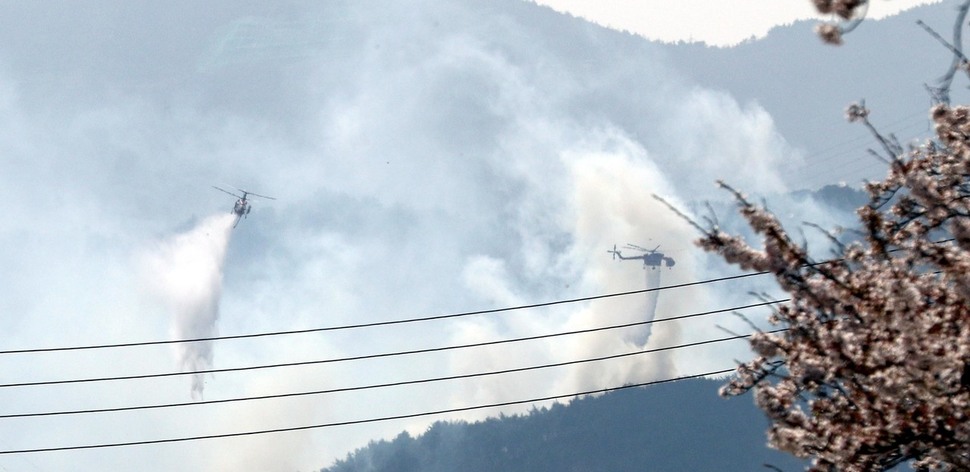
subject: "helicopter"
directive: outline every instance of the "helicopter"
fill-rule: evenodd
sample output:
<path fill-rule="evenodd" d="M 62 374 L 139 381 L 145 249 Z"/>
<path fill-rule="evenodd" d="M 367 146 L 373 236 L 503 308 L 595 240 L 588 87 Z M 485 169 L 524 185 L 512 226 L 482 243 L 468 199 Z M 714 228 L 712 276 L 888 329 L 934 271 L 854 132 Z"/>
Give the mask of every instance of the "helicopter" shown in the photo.
<path fill-rule="evenodd" d="M 653 270 L 662 265 L 666 265 L 666 267 L 671 268 L 675 265 L 674 259 L 666 256 L 662 253 L 658 251 L 659 245 L 652 250 L 628 243 L 624 248 L 643 252 L 644 254 L 637 256 L 623 256 L 615 244 L 612 250 L 606 251 L 612 254 L 614 260 L 617 258 L 624 260 L 643 259 L 644 269 L 649 265 Z"/>
<path fill-rule="evenodd" d="M 233 187 L 238 191 L 243 193 L 241 196 L 221 188 L 213 186 L 213 188 L 238 198 L 237 199 L 231 212 L 236 215 L 236 219 L 233 225 L 233 229 L 237 226 L 241 218 L 247 217 L 251 210 L 251 206 L 248 199 L 249 196 L 253 196 L 273 200 L 276 198 L 258 194 Z"/>

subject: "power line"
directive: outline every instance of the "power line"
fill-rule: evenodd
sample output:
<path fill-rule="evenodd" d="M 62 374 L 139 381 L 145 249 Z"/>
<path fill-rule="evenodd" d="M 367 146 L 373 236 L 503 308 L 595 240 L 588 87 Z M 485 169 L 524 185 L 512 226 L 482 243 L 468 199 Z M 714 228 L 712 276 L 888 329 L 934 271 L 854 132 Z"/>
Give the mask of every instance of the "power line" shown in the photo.
<path fill-rule="evenodd" d="M 421 384 L 508 374 L 580 364 L 590 363 L 674 350 L 748 338 L 753 335 L 747 334 L 662 347 L 583 359 L 490 371 L 383 383 L 312 391 L 296 392 L 214 400 L 107 408 L 74 410 L 0 415 L 0 419 L 6 419 L 118 412 L 155 409 L 209 405 L 250 401 L 331 394 Z M 768 332 L 773 333 L 786 331 L 786 328 Z"/>
<path fill-rule="evenodd" d="M 825 162 L 837 157 L 859 152 L 858 143 L 865 140 L 867 146 L 871 144 L 878 144 L 878 140 L 868 132 L 857 137 L 834 144 L 824 149 L 807 154 L 803 157 L 807 159 L 811 158 L 813 162 Z M 884 126 L 886 128 L 892 127 L 905 122 L 910 122 L 904 126 L 898 127 L 891 134 L 897 134 L 903 131 L 908 130 L 927 123 L 928 119 L 926 113 L 918 113 L 923 115 L 923 118 L 914 121 L 910 119 L 914 114 L 896 121 Z M 846 145 L 853 145 L 848 149 L 838 150 Z M 916 135 L 924 134 L 921 132 Z"/>
<path fill-rule="evenodd" d="M 1 355 L 72 351 L 135 347 L 241 339 L 315 333 L 387 326 L 432 321 L 539 308 L 654 292 L 721 282 L 769 274 L 769 271 L 761 271 L 651 288 L 621 292 L 522 305 L 414 318 L 315 328 L 275 331 L 173 340 L 164 340 L 75 346 L 0 350 Z M 810 264 L 817 265 L 837 261 L 842 259 L 833 259 Z M 936 243 L 948 242 L 953 239 L 945 239 Z"/>
<path fill-rule="evenodd" d="M 841 175 L 848 173 L 855 173 L 876 171 L 878 165 L 885 165 L 858 147 L 862 141 L 867 141 L 866 147 L 877 142 L 871 134 L 866 133 L 857 137 L 839 142 L 802 156 L 810 170 L 826 167 L 821 165 L 850 154 L 855 154 L 859 157 L 852 158 L 848 163 L 855 164 L 852 168 L 845 168 L 846 161 L 841 163 Z M 878 127 L 884 129 L 895 128 L 895 130 L 884 134 L 887 135 L 894 135 L 928 124 L 929 121 L 925 112 L 918 112 L 894 120 Z M 826 180 L 831 176 L 833 167 L 829 166 L 828 170 L 811 173 L 811 177 L 817 180 Z M 915 133 L 906 133 L 909 137 L 900 142 L 909 142 L 917 138 L 921 138 L 933 131 L 929 129 Z"/>
<path fill-rule="evenodd" d="M 706 340 L 688 344 L 589 359 L 496 371 L 436 378 L 404 381 L 373 385 L 351 387 L 313 392 L 296 392 L 258 397 L 250 397 L 181 404 L 149 405 L 103 409 L 5 415 L 0 418 L 47 416 L 118 411 L 139 410 L 153 408 L 162 408 L 267 399 L 350 391 L 451 380 L 509 373 L 562 366 L 587 362 L 594 362 L 641 354 L 682 348 L 749 337 L 751 335 L 740 335 L 729 338 Z M 53 448 L 12 451 L 0 451 L 0 454 L 82 449 L 174 442 L 202 439 L 260 434 L 352 424 L 421 416 L 515 404 L 533 401 L 542 401 L 542 398 L 497 404 L 466 407 L 459 409 L 447 410 L 348 422 L 280 429 L 183 438 L 177 438 L 147 441 Z M 742 307 L 738 307 L 656 320 L 663 321 L 751 307 L 778 303 L 785 300 L 778 300 Z M 583 392 L 547 398 L 552 399 L 606 391 Z M 511 342 L 510 339 L 485 343 L 485 345 Z M 597 328 L 581 331 L 586 332 L 616 328 L 615 327 Z M 527 338 L 532 339 L 563 335 L 564 333 Z M 381 357 L 395 354 L 390 353 L 363 357 Z M 639 322 L 619 326 L 632 326 L 649 323 Z M 702 375 L 711 375 L 730 372 L 726 370 Z M 655 288 L 636 292 L 651 291 Z M 442 350 L 446 348 L 435 348 L 434 350 Z M 694 283 L 680 285 L 697 285 Z M 758 274 L 744 274 L 748 276 Z"/>
<path fill-rule="evenodd" d="M 157 378 L 201 374 L 209 374 L 343 362 L 450 350 L 540 339 L 545 338 L 624 328 L 672 320 L 682 319 L 786 302 L 791 299 L 781 299 L 765 302 L 647 321 L 565 332 L 462 345 L 450 346 L 341 358 L 204 370 L 147 374 L 92 378 L 68 379 L 0 384 L 0 388 L 26 387 L 65 384 Z M 212 340 L 246 338 L 312 332 L 327 331 L 404 323 L 508 311 L 629 295 L 704 284 L 767 274 L 769 272 L 762 271 L 719 278 L 625 292 L 511 307 L 460 313 L 430 317 L 311 329 L 307 330 L 270 332 L 189 340 L 175 340 L 91 346 L 81 346 L 61 348 L 51 348 L 11 351 L 0 351 L 0 354 L 60 351 L 166 344 Z M 817 265 L 842 259 L 834 259 L 807 265 Z M 952 241 L 952 238 L 934 242 L 941 243 Z"/>
<path fill-rule="evenodd" d="M 600 389 L 521 400 L 475 405 L 415 413 L 310 425 L 207 435 L 188 436 L 162 439 L 54 447 L 12 450 L 0 450 L 0 455 L 5 455 L 82 450 L 162 444 L 213 439 L 220 439 L 300 431 L 347 426 L 439 415 L 549 401 L 581 396 L 605 393 L 632 388 L 636 388 L 734 372 L 735 368 L 731 368 L 691 375 Z"/>
<path fill-rule="evenodd" d="M 733 368 L 705 373 L 604 389 L 507 402 L 479 405 L 409 414 L 313 425 L 209 435 L 170 438 L 153 440 L 28 449 L 0 451 L 3 455 L 144 445 L 269 434 L 403 419 L 546 401 L 569 397 L 607 392 L 613 390 L 651 385 L 731 372 Z M 155 405 L 55 412 L 2 415 L 0 419 L 14 418 L 112 412 L 190 406 L 290 397 L 362 390 L 496 375 L 600 361 L 642 354 L 683 348 L 750 337 L 752 335 L 738 335 L 727 338 L 713 339 L 680 345 L 580 360 L 487 372 L 351 387 L 311 392 L 294 392 L 282 394 L 208 401 L 191 403 Z M 778 300 L 758 304 L 674 317 L 654 321 L 664 321 L 771 304 L 786 301 Z M 533 337 L 529 339 L 565 335 L 563 333 Z M 498 344 L 512 340 L 501 340 L 484 344 Z M 381 357 L 395 353 L 388 353 L 363 357 Z M 615 328 L 615 327 L 589 329 L 584 332 Z M 631 326 L 648 323 L 639 322 L 619 326 Z"/>
<path fill-rule="evenodd" d="M 828 178 L 832 175 L 837 174 L 842 175 L 868 169 L 876 170 L 877 167 L 884 172 L 888 170 L 888 166 L 882 161 L 868 153 L 861 153 L 857 150 L 851 149 L 820 159 L 813 159 L 810 163 L 813 169 L 825 167 L 819 165 L 840 157 L 845 156 L 851 153 L 858 155 L 847 162 L 843 162 L 837 167 L 829 166 L 821 172 L 814 173 L 813 177 L 818 178 Z M 900 142 L 910 142 L 921 137 L 925 134 L 921 132 L 916 134 L 909 134 L 907 138 Z M 909 126 L 903 129 L 908 129 L 914 126 Z"/>
<path fill-rule="evenodd" d="M 58 347 L 0 350 L 0 355 L 71 351 L 148 346 L 198 342 L 216 341 L 314 333 L 387 326 L 432 321 L 539 308 L 605 299 L 694 286 L 733 280 L 767 274 L 769 272 L 754 272 L 652 288 L 560 300 L 515 306 L 404 319 L 306 329 L 264 332 L 245 334 L 171 340 L 163 340 L 136 342 Z"/>
<path fill-rule="evenodd" d="M 278 368 L 327 364 L 446 351 L 536 340 L 550 338 L 641 326 L 662 322 L 678 320 L 765 306 L 789 301 L 791 299 L 781 299 L 757 303 L 645 321 L 629 323 L 538 335 L 466 344 L 401 351 L 328 359 L 214 369 L 119 376 L 23 382 L 0 384 L 0 388 L 27 387 L 99 382 L 159 378 L 190 375 L 198 375 Z"/>

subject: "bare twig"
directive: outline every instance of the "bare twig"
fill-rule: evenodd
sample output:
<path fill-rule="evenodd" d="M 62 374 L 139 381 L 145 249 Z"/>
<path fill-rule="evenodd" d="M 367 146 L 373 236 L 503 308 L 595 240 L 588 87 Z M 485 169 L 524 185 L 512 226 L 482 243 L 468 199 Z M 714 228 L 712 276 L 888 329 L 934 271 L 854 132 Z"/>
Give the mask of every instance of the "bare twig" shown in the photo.
<path fill-rule="evenodd" d="M 950 89 L 956 73 L 961 67 L 969 61 L 966 56 L 962 51 L 962 36 L 963 24 L 970 9 L 970 0 L 966 0 L 958 9 L 953 29 L 953 37 L 952 42 L 947 42 L 937 33 L 923 22 L 918 20 L 917 24 L 924 28 L 928 33 L 939 41 L 951 51 L 954 57 L 946 73 L 938 80 L 939 84 L 935 87 L 926 86 L 930 91 L 933 98 L 937 103 L 950 104 Z"/>

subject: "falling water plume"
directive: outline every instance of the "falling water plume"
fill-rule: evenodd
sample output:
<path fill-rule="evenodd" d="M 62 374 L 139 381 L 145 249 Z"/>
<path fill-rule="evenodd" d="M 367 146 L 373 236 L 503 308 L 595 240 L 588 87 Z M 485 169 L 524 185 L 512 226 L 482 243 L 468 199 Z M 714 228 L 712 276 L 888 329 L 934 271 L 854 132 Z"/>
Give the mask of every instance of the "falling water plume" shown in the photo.
<path fill-rule="evenodd" d="M 226 214 L 208 217 L 189 230 L 161 242 L 151 259 L 151 272 L 156 284 L 157 291 L 169 305 L 173 321 L 173 334 L 176 339 L 196 339 L 216 336 L 224 264 L 235 215 Z M 208 341 L 178 343 L 177 352 L 179 364 L 184 372 L 196 372 L 211 368 L 213 359 L 212 343 Z M 191 393 L 194 398 L 202 398 L 205 378 L 203 374 L 195 374 L 192 379 Z"/>

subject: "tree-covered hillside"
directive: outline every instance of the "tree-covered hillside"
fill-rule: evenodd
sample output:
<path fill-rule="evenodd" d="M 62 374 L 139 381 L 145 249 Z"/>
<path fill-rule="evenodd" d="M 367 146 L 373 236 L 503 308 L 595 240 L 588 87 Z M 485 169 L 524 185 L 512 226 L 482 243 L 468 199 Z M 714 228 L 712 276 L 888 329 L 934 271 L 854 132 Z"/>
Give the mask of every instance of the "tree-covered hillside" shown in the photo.
<path fill-rule="evenodd" d="M 751 420 L 760 414 L 749 397 L 724 399 L 717 396 L 718 381 L 697 379 L 639 388 L 618 390 L 602 396 L 579 398 L 568 403 L 534 410 L 529 415 L 501 417 L 475 423 L 437 422 L 417 438 L 403 432 L 391 441 L 374 442 L 320 472 L 361 472 L 456 471 L 469 472 L 520 471 L 524 472 L 599 471 L 726 471 L 765 470 L 765 463 L 787 470 L 801 470 L 804 466 L 766 447 L 764 432 L 766 422 Z"/>

